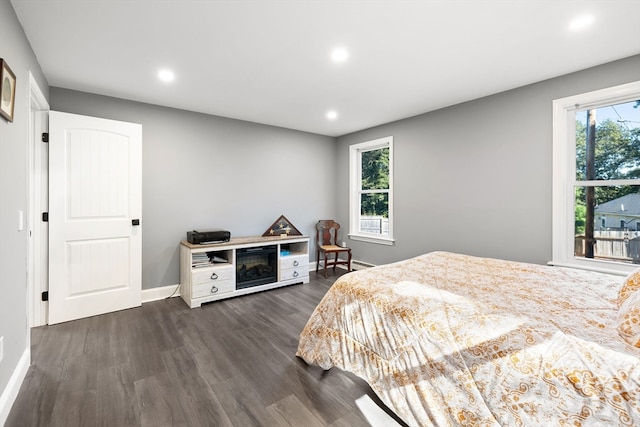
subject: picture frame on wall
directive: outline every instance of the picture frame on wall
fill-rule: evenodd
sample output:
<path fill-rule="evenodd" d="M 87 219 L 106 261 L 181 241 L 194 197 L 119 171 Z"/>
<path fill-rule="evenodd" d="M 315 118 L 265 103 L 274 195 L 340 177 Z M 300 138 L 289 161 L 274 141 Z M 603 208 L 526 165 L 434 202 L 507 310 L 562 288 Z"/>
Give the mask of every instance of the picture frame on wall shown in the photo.
<path fill-rule="evenodd" d="M 16 76 L 3 58 L 0 58 L 0 115 L 10 122 L 13 122 L 15 102 L 16 82 Z"/>

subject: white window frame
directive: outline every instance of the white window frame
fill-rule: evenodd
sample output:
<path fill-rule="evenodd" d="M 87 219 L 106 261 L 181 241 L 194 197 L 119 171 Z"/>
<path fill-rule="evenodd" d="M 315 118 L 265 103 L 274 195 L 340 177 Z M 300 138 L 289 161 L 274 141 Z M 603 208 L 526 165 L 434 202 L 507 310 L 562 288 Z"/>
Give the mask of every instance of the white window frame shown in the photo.
<path fill-rule="evenodd" d="M 640 179 L 595 181 L 576 181 L 576 162 L 575 129 L 576 111 L 627 102 L 640 99 L 640 80 L 631 83 L 555 100 L 553 102 L 553 180 L 552 203 L 552 259 L 549 264 L 622 275 L 627 274 L 639 267 L 635 264 L 626 264 L 618 262 L 578 257 L 574 257 L 575 187 L 586 184 L 606 186 L 627 185 L 640 185 Z"/>
<path fill-rule="evenodd" d="M 392 245 L 396 242 L 393 237 L 393 137 L 389 136 L 374 140 L 351 145 L 350 150 L 350 221 L 349 238 L 355 240 L 386 245 Z M 388 206 L 389 226 L 388 235 L 381 235 L 370 233 L 360 232 L 360 225 L 361 199 L 361 153 L 367 151 L 378 149 L 389 147 L 389 177 Z"/>

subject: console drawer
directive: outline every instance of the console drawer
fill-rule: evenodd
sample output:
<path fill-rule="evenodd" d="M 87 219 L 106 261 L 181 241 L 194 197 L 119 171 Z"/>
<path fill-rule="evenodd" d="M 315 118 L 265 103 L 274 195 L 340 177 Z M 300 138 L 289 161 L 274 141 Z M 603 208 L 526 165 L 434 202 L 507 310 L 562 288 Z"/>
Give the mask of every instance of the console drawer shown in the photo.
<path fill-rule="evenodd" d="M 280 275 L 280 281 L 284 281 L 292 279 L 299 279 L 308 278 L 309 274 L 308 266 L 301 268 L 295 268 L 291 269 L 281 270 Z"/>
<path fill-rule="evenodd" d="M 234 281 L 230 280 L 225 280 L 223 281 L 211 281 L 207 283 L 203 283 L 192 286 L 192 298 L 197 298 L 229 292 L 236 290 Z"/>
<path fill-rule="evenodd" d="M 211 283 L 220 282 L 226 280 L 235 279 L 235 270 L 233 266 L 222 266 L 220 267 L 207 267 L 199 269 L 194 270 L 192 276 L 192 283 L 194 286 L 201 283 Z"/>
<path fill-rule="evenodd" d="M 280 258 L 280 269 L 283 270 L 288 269 L 295 268 L 300 270 L 305 267 L 306 267 L 308 271 L 309 259 L 308 255 L 287 255 L 289 256 L 284 256 Z"/>

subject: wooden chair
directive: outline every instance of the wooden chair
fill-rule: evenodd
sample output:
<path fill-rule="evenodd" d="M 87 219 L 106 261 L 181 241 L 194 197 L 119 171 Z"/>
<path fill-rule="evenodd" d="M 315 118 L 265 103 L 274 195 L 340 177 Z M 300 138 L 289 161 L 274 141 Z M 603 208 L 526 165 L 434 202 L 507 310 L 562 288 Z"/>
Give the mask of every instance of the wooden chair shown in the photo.
<path fill-rule="evenodd" d="M 324 275 L 327 279 L 327 267 L 333 266 L 334 272 L 337 265 L 347 265 L 347 271 L 351 271 L 351 261 L 352 257 L 351 248 L 340 246 L 338 238 L 338 231 L 341 225 L 333 220 L 320 220 L 316 225 L 316 272 L 318 272 L 320 261 L 320 253 L 323 253 L 324 267 Z M 339 259 L 339 255 L 343 253 L 347 254 L 347 260 L 343 260 Z M 327 259 L 332 253 L 335 256 L 333 260 Z"/>

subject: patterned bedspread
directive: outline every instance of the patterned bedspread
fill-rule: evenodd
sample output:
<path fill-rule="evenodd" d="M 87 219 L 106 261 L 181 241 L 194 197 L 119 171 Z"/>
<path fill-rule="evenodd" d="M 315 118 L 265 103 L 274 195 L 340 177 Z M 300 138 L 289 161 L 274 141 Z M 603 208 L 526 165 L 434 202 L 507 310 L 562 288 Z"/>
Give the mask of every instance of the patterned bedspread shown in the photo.
<path fill-rule="evenodd" d="M 364 378 L 384 402 L 411 426 L 640 426 L 640 349 L 631 346 L 620 337 L 615 326 L 617 294 L 623 279 L 615 276 L 564 268 L 543 266 L 441 252 L 435 252 L 404 261 L 350 273 L 337 280 L 315 310 L 301 334 L 297 355 L 307 362 L 328 369 L 334 366 Z"/>

